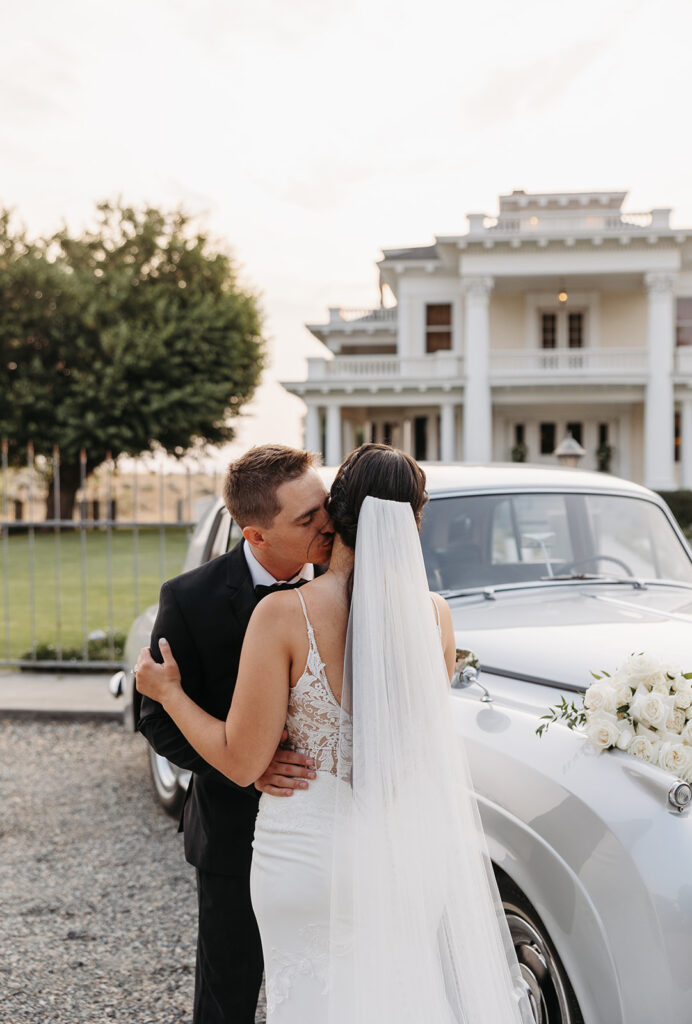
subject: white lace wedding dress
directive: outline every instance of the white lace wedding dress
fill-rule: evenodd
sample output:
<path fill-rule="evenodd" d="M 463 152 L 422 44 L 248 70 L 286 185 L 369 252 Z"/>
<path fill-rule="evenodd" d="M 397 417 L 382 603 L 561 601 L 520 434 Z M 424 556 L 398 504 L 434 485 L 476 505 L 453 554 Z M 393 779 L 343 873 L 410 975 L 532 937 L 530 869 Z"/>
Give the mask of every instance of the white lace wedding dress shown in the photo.
<path fill-rule="evenodd" d="M 448 679 L 428 588 L 417 529 L 409 504 L 365 498 L 358 521 L 353 588 L 340 707 L 330 688 L 301 592 L 296 589 L 305 617 L 310 648 L 304 673 L 290 692 L 287 721 L 290 745 L 314 757 L 318 778 L 290 798 L 261 796 L 255 832 L 250 888 L 264 952 L 268 1024 L 533 1024 L 534 1019 L 492 871 L 467 759 L 452 722 Z"/>
<path fill-rule="evenodd" d="M 314 757 L 317 777 L 305 791 L 296 790 L 291 798 L 262 795 L 254 836 L 251 882 L 252 901 L 261 934 L 264 956 L 268 1024 L 325 1024 L 328 1018 L 329 948 L 333 826 L 337 786 L 343 786 L 336 777 L 340 708 L 329 686 L 302 595 L 296 590 L 305 615 L 310 650 L 304 672 L 290 692 L 287 720 L 290 747 Z"/>

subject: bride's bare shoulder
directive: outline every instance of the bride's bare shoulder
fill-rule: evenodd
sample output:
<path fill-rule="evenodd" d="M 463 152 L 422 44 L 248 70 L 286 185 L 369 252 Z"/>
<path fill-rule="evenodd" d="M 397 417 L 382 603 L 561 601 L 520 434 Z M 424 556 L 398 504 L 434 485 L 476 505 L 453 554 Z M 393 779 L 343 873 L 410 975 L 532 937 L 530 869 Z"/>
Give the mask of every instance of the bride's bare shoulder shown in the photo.
<path fill-rule="evenodd" d="M 303 620 L 303 614 L 300 602 L 294 589 L 267 594 L 257 605 L 252 614 L 251 621 L 254 625 L 265 626 L 271 624 L 275 629 L 285 624 L 290 627 L 299 619 Z"/>
<path fill-rule="evenodd" d="M 448 615 L 451 621 L 451 612 L 447 601 L 438 593 L 434 591 L 430 591 L 430 597 L 438 612 L 441 619 L 443 614 Z"/>

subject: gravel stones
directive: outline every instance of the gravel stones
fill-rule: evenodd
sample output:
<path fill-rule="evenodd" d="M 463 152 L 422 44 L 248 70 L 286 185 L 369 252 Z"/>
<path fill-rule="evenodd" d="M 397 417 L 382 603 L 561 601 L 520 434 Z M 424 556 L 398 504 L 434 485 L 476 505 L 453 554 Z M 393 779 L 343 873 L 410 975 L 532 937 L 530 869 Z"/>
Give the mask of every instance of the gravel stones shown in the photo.
<path fill-rule="evenodd" d="M 182 837 L 176 834 L 175 823 L 157 805 L 148 780 L 146 742 L 115 724 L 17 722 L 0 720 L 0 1021 L 4 1024 L 93 1024 L 111 1020 L 127 1024 L 186 1024 L 191 1018 L 196 937 L 195 871 L 184 861 Z M 266 1010 L 262 991 L 256 1020 L 264 1021 Z"/>

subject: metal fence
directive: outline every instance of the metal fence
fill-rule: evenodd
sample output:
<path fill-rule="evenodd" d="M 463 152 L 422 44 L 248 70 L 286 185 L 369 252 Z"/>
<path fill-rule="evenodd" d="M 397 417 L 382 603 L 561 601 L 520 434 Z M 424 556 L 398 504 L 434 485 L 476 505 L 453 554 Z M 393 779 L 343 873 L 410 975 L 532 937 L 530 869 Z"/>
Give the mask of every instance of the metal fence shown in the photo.
<path fill-rule="evenodd" d="M 220 493 L 223 473 L 209 460 L 187 458 L 176 462 L 168 458 L 108 459 L 91 469 L 86 450 L 79 457 L 79 484 L 71 518 L 60 514 L 61 459 L 57 447 L 50 458 L 35 456 L 32 444 L 28 446 L 25 466 L 9 466 L 7 439 L 3 440 L 0 470 L 0 666 L 108 669 L 121 665 L 125 636 L 134 618 L 156 600 L 161 583 L 181 570 L 187 543 L 202 504 Z"/>

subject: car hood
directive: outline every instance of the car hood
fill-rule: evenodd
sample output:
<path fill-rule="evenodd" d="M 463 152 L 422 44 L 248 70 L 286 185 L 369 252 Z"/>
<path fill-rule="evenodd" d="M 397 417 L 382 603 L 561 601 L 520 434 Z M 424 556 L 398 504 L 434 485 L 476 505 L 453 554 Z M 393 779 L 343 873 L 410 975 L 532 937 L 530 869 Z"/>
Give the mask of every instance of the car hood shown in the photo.
<path fill-rule="evenodd" d="M 604 669 L 612 673 L 630 653 L 644 651 L 678 664 L 685 671 L 692 671 L 692 588 L 651 585 L 647 590 L 638 590 L 626 585 L 591 584 L 551 584 L 544 588 L 495 592 L 495 601 L 479 596 L 450 599 L 458 647 L 475 651 L 484 669 L 535 677 L 571 686 L 586 687 L 593 680 L 589 672 Z"/>

